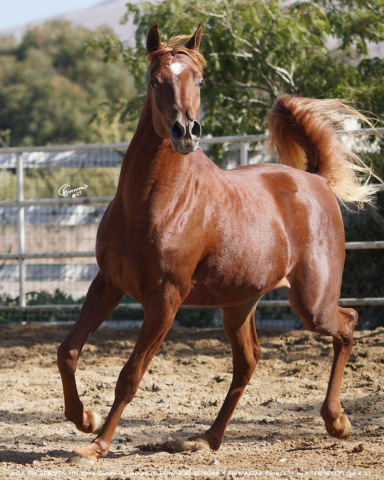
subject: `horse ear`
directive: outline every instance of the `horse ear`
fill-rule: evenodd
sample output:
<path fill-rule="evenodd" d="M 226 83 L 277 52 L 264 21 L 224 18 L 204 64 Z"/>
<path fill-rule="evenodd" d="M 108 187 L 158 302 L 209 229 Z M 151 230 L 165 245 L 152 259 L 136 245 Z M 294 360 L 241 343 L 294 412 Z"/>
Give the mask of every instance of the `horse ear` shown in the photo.
<path fill-rule="evenodd" d="M 152 52 L 160 49 L 162 44 L 158 27 L 158 24 L 154 24 L 156 25 L 152 26 L 148 33 L 147 38 L 146 46 L 147 48 L 147 52 L 150 53 Z"/>
<path fill-rule="evenodd" d="M 190 39 L 185 46 L 186 48 L 194 50 L 199 50 L 200 45 L 201 41 L 202 33 L 202 26 L 200 23 L 196 31 L 192 37 Z"/>

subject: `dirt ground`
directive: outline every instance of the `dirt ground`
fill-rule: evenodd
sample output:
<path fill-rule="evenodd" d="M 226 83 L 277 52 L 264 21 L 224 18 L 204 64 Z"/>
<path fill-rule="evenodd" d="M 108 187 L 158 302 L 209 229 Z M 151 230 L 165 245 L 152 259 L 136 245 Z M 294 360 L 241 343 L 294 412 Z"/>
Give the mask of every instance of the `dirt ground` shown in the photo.
<path fill-rule="evenodd" d="M 301 331 L 264 330 L 259 332 L 263 354 L 253 378 L 234 414 L 221 449 L 217 452 L 205 451 L 170 453 L 157 446 L 171 438 L 186 438 L 207 429 L 218 412 L 230 383 L 232 366 L 229 345 L 221 329 L 191 329 L 173 328 L 152 363 L 133 402 L 127 408 L 116 432 L 109 456 L 92 467 L 80 467 L 66 462 L 72 450 L 88 443 L 93 438 L 78 431 L 64 419 L 61 385 L 56 363 L 56 350 L 70 326 L 0 326 L 0 479 L 15 478 L 94 478 L 98 479 L 183 478 L 307 478 L 357 478 L 384 479 L 384 329 L 356 333 L 356 340 L 344 377 L 342 403 L 352 422 L 354 434 L 347 440 L 337 440 L 327 436 L 319 411 L 326 391 L 332 356 L 331 339 Z M 134 344 L 139 329 L 117 330 L 102 328 L 85 347 L 77 373 L 79 391 L 87 409 L 93 408 L 105 417 L 113 400 L 115 381 Z"/>

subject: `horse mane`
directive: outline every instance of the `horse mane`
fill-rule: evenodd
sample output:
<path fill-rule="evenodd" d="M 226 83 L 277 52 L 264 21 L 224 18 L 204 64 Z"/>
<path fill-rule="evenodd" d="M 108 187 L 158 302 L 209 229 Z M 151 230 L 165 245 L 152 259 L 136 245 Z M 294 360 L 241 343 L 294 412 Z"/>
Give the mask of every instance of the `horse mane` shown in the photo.
<path fill-rule="evenodd" d="M 198 68 L 201 73 L 206 65 L 206 61 L 203 55 L 197 50 L 188 48 L 180 42 L 187 42 L 193 35 L 178 35 L 170 38 L 167 43 L 162 43 L 160 48 L 148 53 L 148 60 L 150 61 L 153 59 L 168 53 L 172 53 L 174 55 L 181 53 L 186 55 L 191 58 Z"/>

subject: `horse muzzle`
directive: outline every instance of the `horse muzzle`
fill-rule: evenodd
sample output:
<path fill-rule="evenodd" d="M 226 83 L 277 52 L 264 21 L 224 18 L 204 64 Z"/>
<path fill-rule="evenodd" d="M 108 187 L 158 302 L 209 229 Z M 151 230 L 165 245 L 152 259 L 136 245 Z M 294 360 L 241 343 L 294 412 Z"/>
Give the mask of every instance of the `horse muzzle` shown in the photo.
<path fill-rule="evenodd" d="M 171 128 L 171 140 L 173 148 L 179 153 L 185 155 L 195 151 L 197 149 L 201 135 L 202 130 L 199 122 L 195 120 L 187 121 L 185 124 L 176 119 Z"/>

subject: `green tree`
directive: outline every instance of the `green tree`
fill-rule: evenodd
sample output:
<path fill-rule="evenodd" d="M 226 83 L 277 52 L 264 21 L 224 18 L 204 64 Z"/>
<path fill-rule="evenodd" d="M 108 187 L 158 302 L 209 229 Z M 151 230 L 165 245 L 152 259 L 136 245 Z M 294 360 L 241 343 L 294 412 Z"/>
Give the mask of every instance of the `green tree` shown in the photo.
<path fill-rule="evenodd" d="M 126 66 L 122 62 L 105 63 L 102 52 L 87 48 L 94 33 L 84 28 L 72 26 L 69 22 L 53 21 L 27 31 L 19 45 L 10 37 L 2 38 L 0 49 L 0 133 L 4 141 L 5 133 L 10 145 L 39 145 L 64 143 L 121 141 L 128 138 L 127 126 L 120 119 L 121 108 L 134 94 L 133 81 Z M 116 41 L 114 34 L 108 29 L 103 31 L 103 38 L 110 36 Z"/>

